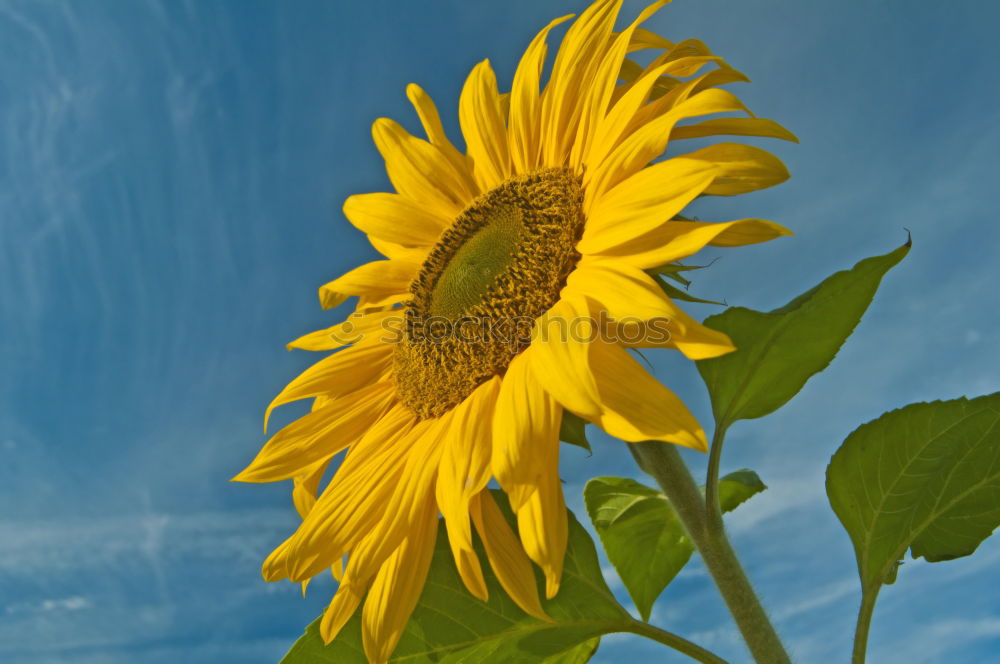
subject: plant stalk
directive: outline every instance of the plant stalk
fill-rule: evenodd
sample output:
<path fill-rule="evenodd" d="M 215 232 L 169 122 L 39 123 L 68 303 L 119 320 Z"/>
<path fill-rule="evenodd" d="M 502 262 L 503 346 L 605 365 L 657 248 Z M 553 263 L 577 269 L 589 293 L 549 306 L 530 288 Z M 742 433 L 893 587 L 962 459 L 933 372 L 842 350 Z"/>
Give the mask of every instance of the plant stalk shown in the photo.
<path fill-rule="evenodd" d="M 791 661 L 749 581 L 725 533 L 721 520 L 710 519 L 706 502 L 674 445 L 651 441 L 627 444 L 642 470 L 653 476 L 669 499 L 691 539 L 699 551 L 757 664 L 791 664 Z"/>
<path fill-rule="evenodd" d="M 624 631 L 648 638 L 670 647 L 704 664 L 728 664 L 727 661 L 700 646 L 681 637 L 643 622 L 632 620 Z"/>
<path fill-rule="evenodd" d="M 707 511 L 706 519 L 709 527 L 722 530 L 723 526 L 722 513 L 719 494 L 719 480 L 721 461 L 721 456 L 725 435 L 728 427 L 727 423 L 717 423 L 709 451 L 709 457 L 706 476 L 705 493 L 705 500 Z"/>
<path fill-rule="evenodd" d="M 868 636 L 874 609 L 878 595 L 879 586 L 872 592 L 867 588 L 863 588 L 861 605 L 859 611 L 856 628 L 852 658 L 852 664 L 865 664 L 867 647 Z"/>

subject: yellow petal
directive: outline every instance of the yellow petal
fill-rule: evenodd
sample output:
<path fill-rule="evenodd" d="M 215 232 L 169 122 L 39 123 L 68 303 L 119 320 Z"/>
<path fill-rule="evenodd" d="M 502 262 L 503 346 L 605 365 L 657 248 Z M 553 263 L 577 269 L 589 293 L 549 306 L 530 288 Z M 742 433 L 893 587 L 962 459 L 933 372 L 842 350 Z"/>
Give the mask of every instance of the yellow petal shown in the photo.
<path fill-rule="evenodd" d="M 718 118 L 695 124 L 674 128 L 671 134 L 671 140 L 680 139 L 697 138 L 718 135 L 732 135 L 769 137 L 798 142 L 797 137 L 792 133 L 773 120 L 762 118 Z"/>
<path fill-rule="evenodd" d="M 558 50 L 542 100 L 542 166 L 561 167 L 566 165 L 579 122 L 581 107 L 579 101 L 580 91 L 587 89 L 593 82 L 598 66 L 608 49 L 610 37 L 622 0 L 599 0 L 589 6 L 574 22 L 567 31 Z"/>
<path fill-rule="evenodd" d="M 390 369 L 393 355 L 392 346 L 381 342 L 374 334 L 357 345 L 343 349 L 316 363 L 292 380 L 272 401 L 266 410 L 264 426 L 266 431 L 269 417 L 274 408 L 298 400 L 323 395 L 334 397 L 357 391 L 381 379 Z"/>
<path fill-rule="evenodd" d="M 541 606 L 534 573 L 531 563 L 520 542 L 488 490 L 480 493 L 473 502 L 471 513 L 491 566 L 502 587 L 524 612 L 542 620 L 550 620 Z"/>
<path fill-rule="evenodd" d="M 643 28 L 637 28 L 633 33 L 629 47 L 629 52 L 651 48 L 670 50 L 673 46 L 673 43 L 657 34 Z"/>
<path fill-rule="evenodd" d="M 469 516 L 469 503 L 486 485 L 490 478 L 491 432 L 494 411 L 501 382 L 498 376 L 481 385 L 455 409 L 451 424 L 444 435 L 443 443 L 444 447 L 436 483 L 436 496 L 438 507 L 446 521 L 449 541 L 460 575 L 471 593 L 485 601 L 487 597 L 487 590 L 478 559 L 474 551 Z"/>
<path fill-rule="evenodd" d="M 581 239 L 577 245 L 577 250 L 586 255 L 606 252 L 610 249 L 635 240 L 668 221 L 711 185 L 719 170 L 710 162 L 676 158 L 655 164 L 643 169 L 622 182 L 596 202 L 590 214 Z"/>
<path fill-rule="evenodd" d="M 416 111 L 430 143 L 439 148 L 444 155 L 453 165 L 472 193 L 478 193 L 472 174 L 471 165 L 467 157 L 454 147 L 445 132 L 436 106 L 430 96 L 419 86 L 411 83 L 407 88 L 406 93 L 408 98 Z"/>
<path fill-rule="evenodd" d="M 384 382 L 374 384 L 335 400 L 324 408 L 306 415 L 280 430 L 266 443 L 252 463 L 233 480 L 245 482 L 270 482 L 291 478 L 306 471 L 308 467 L 341 451 L 361 437 L 366 431 L 386 413 L 395 398 L 393 384 Z"/>
<path fill-rule="evenodd" d="M 701 40 L 693 39 L 687 39 L 679 42 L 674 45 L 669 52 L 668 57 L 673 60 L 691 57 L 702 56 L 711 56 L 712 52 Z"/>
<path fill-rule="evenodd" d="M 672 311 L 666 324 L 661 318 L 645 324 L 621 326 L 616 331 L 615 339 L 628 348 L 671 348 L 681 351 L 688 359 L 697 360 L 715 357 L 734 351 L 735 347 L 727 335 L 698 323 L 674 303 L 670 302 Z"/>
<path fill-rule="evenodd" d="M 319 484 L 329 464 L 330 457 L 319 461 L 306 468 L 301 474 L 293 478 L 293 486 L 292 497 L 296 510 L 301 518 L 305 518 L 315 504 Z"/>
<path fill-rule="evenodd" d="M 558 439 L 563 410 L 546 391 L 530 369 L 536 348 L 532 347 L 513 359 L 504 377 L 497 400 L 493 421 L 492 472 L 509 496 L 513 507 L 516 511 L 536 488 L 536 478 L 545 471 L 543 464 L 545 460 L 538 452 L 537 447 Z"/>
<path fill-rule="evenodd" d="M 558 471 L 558 440 L 539 445 L 538 453 L 544 456 L 547 469 L 538 479 L 539 486 L 517 513 L 518 530 L 526 553 L 542 570 L 546 579 L 546 597 L 550 599 L 557 594 L 561 580 L 568 534 L 568 527 L 565 503 Z"/>
<path fill-rule="evenodd" d="M 421 263 L 425 260 L 431 247 L 410 247 L 386 241 L 368 235 L 368 240 L 374 249 L 384 256 L 390 259 L 398 259 L 406 262 Z"/>
<path fill-rule="evenodd" d="M 263 562 L 261 572 L 265 581 L 271 582 L 286 578 L 288 577 L 287 566 L 288 558 L 290 554 L 290 548 L 294 536 L 287 539 L 273 551 Z"/>
<path fill-rule="evenodd" d="M 659 440 L 707 451 L 707 441 L 701 426 L 678 397 L 655 379 L 619 344 L 600 341 L 590 345 L 590 367 L 597 385 L 602 409 L 601 415 L 593 421 L 611 436 L 630 442 Z"/>
<path fill-rule="evenodd" d="M 721 85 L 738 82 L 749 82 L 750 79 L 744 74 L 724 63 L 720 63 L 720 68 L 708 72 L 687 83 L 688 94 L 693 95 L 704 90 L 712 88 Z M 747 111 L 751 116 L 753 115 Z"/>
<path fill-rule="evenodd" d="M 357 545 L 350 553 L 347 564 L 344 568 L 340 584 L 335 597 L 325 612 L 320 625 L 320 634 L 326 643 L 330 643 L 337 635 L 354 613 L 358 605 L 367 592 L 372 580 L 388 557 L 402 544 L 405 534 L 399 536 L 388 551 L 382 552 L 384 541 L 377 531 L 369 531 L 362 537 Z M 424 496 L 418 503 L 426 509 L 429 502 L 428 496 Z M 338 556 L 336 563 L 342 562 L 342 558 Z"/>
<path fill-rule="evenodd" d="M 371 193 L 351 196 L 346 199 L 343 208 L 344 214 L 353 225 L 367 234 L 392 243 L 411 246 L 426 246 L 433 245 L 442 231 L 450 225 L 451 219 L 437 214 L 413 200 L 399 194 L 385 193 Z"/>
<path fill-rule="evenodd" d="M 522 355 L 526 359 L 531 374 L 554 399 L 565 408 L 585 418 L 595 418 L 600 411 L 595 383 L 587 368 L 588 343 L 599 334 L 590 315 L 587 304 L 576 299 L 563 298 L 535 322 L 532 344 Z M 499 433 L 495 427 L 494 436 Z"/>
<path fill-rule="evenodd" d="M 640 269 L 613 259 L 593 259 L 585 258 L 569 276 L 566 287 L 563 292 L 577 295 L 581 297 L 588 296 L 601 305 L 591 313 L 599 316 L 603 312 L 605 317 L 619 322 L 630 321 L 638 322 L 658 318 L 672 318 L 675 308 L 662 290 L 650 276 Z"/>
<path fill-rule="evenodd" d="M 702 359 L 719 356 L 735 349 L 727 335 L 704 326 L 693 319 L 669 298 L 649 275 L 639 268 L 617 260 L 585 258 L 570 276 L 564 293 L 575 295 L 586 294 L 596 305 L 590 313 L 598 320 L 611 319 L 618 323 L 607 328 L 615 333 L 610 339 L 631 348 L 660 347 L 677 348 L 690 359 Z"/>
<path fill-rule="evenodd" d="M 355 313 L 350 315 L 347 320 L 331 327 L 309 333 L 287 344 L 289 351 L 293 348 L 312 351 L 328 351 L 363 342 L 370 335 L 384 335 L 388 344 L 396 338 L 401 327 L 402 311 L 392 309 L 367 313 Z"/>
<path fill-rule="evenodd" d="M 442 124 L 437 108 L 432 99 L 420 86 L 412 83 L 407 86 L 406 92 L 407 96 L 417 113 L 428 139 L 433 145 L 442 146 L 453 146 L 447 136 Z"/>
<path fill-rule="evenodd" d="M 718 67 L 685 82 L 671 76 L 664 76 L 651 95 L 652 102 L 636 117 L 641 119 L 640 125 L 646 123 L 694 97 L 701 91 L 728 83 L 750 81 L 747 77 L 730 66 L 722 59 L 715 60 Z M 692 48 L 680 49 L 676 47 L 667 57 L 668 61 L 682 63 L 689 57 L 708 57 L 712 53 L 706 48 Z M 751 112 L 739 103 L 734 110 L 743 111 L 752 116 Z"/>
<path fill-rule="evenodd" d="M 405 459 L 407 450 L 400 449 L 399 440 L 416 424 L 416 417 L 408 407 L 401 403 L 396 403 L 385 416 L 376 422 L 356 444 L 352 446 L 339 468 L 335 481 L 339 481 L 341 477 L 354 473 L 371 464 L 386 455 Z"/>
<path fill-rule="evenodd" d="M 489 595 L 481 565 L 478 556 L 473 548 L 451 540 L 449 534 L 449 543 L 459 576 L 470 594 L 484 602 L 488 601 Z M 454 523 L 448 524 L 450 533 Z"/>
<path fill-rule="evenodd" d="M 588 164 L 598 164 L 619 144 L 635 115 L 647 100 L 654 84 L 659 80 L 669 64 L 665 64 L 641 75 L 615 103 L 598 125 L 586 159 Z"/>
<path fill-rule="evenodd" d="M 335 581 L 340 582 L 343 575 L 343 561 L 338 559 L 331 568 L 331 574 Z M 306 598 L 307 588 L 311 580 L 310 578 L 300 582 L 303 599 Z"/>
<path fill-rule="evenodd" d="M 570 165 L 576 167 L 582 164 L 585 156 L 590 152 L 590 143 L 594 140 L 596 129 L 607 113 L 608 107 L 618 80 L 618 75 L 630 44 L 632 35 L 637 27 L 671 0 L 657 0 L 642 11 L 629 27 L 614 37 L 610 47 L 598 63 L 590 83 L 582 89 L 581 99 L 576 102 L 581 106 L 581 115 L 571 153 Z"/>
<path fill-rule="evenodd" d="M 712 238 L 709 244 L 713 246 L 728 247 L 744 246 L 769 241 L 778 237 L 793 235 L 792 231 L 774 222 L 758 219 L 744 219 L 725 223 L 730 225 L 720 233 Z"/>
<path fill-rule="evenodd" d="M 452 423 L 445 435 L 443 453 L 438 476 L 439 494 L 453 497 L 461 507 L 461 513 L 468 514 L 468 502 L 489 482 L 492 439 L 493 416 L 501 386 L 501 378 L 495 377 L 481 385 L 455 409 Z"/>
<path fill-rule="evenodd" d="M 710 55 L 706 48 L 705 54 L 697 55 L 686 49 L 674 48 L 650 61 L 644 68 L 631 60 L 624 61 L 620 78 L 626 82 L 622 87 L 620 96 L 636 82 L 654 69 L 661 72 L 652 87 L 651 100 L 659 100 L 669 93 L 673 97 L 672 101 L 664 100 L 643 108 L 641 114 L 647 121 L 666 111 L 669 107 L 686 99 L 695 92 L 707 86 L 702 86 L 701 79 L 681 84 L 677 77 L 685 77 L 693 75 L 706 64 L 714 63 L 721 68 L 732 69 L 722 58 Z M 724 82 L 734 82 L 732 79 Z"/>
<path fill-rule="evenodd" d="M 510 152 L 513 166 L 516 172 L 525 173 L 536 169 L 539 164 L 541 143 L 539 137 L 541 128 L 539 84 L 547 49 L 546 38 L 551 28 L 573 17 L 569 15 L 554 19 L 534 38 L 525 51 L 515 73 L 512 86 L 509 125 Z"/>
<path fill-rule="evenodd" d="M 720 356 L 735 351 L 736 347 L 726 334 L 707 327 L 689 318 L 683 324 L 683 331 L 674 334 L 670 341 L 669 346 L 682 352 L 688 359 L 695 360 L 707 359 Z"/>
<path fill-rule="evenodd" d="M 752 146 L 735 143 L 720 143 L 681 156 L 687 158 L 704 160 L 718 166 L 719 174 L 715 180 L 704 192 L 710 195 L 735 195 L 763 189 L 783 182 L 790 177 L 786 167 L 778 158 L 766 151 Z"/>
<path fill-rule="evenodd" d="M 377 148 L 385 160 L 387 173 L 397 192 L 423 205 L 428 206 L 435 213 L 446 218 L 453 218 L 474 198 L 475 192 L 470 187 L 464 175 L 449 161 L 440 148 L 409 134 L 398 123 L 382 117 L 373 124 L 373 135 Z"/>
<path fill-rule="evenodd" d="M 320 627 L 320 633 L 324 643 L 328 644 L 334 640 L 348 620 L 352 617 L 365 594 L 366 588 L 355 585 L 348 585 L 342 582 L 334 597 L 322 616 Z"/>
<path fill-rule="evenodd" d="M 320 287 L 319 294 L 322 307 L 328 309 L 337 306 L 353 295 L 373 295 L 381 297 L 407 293 L 410 282 L 414 279 L 420 268 L 420 264 L 401 260 L 380 260 L 361 265 L 338 278 Z"/>
<path fill-rule="evenodd" d="M 358 297 L 356 308 L 356 312 L 364 314 L 390 309 L 411 299 L 411 293 L 407 292 L 405 293 L 394 293 L 386 295 L 362 295 Z"/>
<path fill-rule="evenodd" d="M 351 553 L 345 566 L 338 589 L 332 601 L 323 615 L 320 626 L 321 637 L 327 645 L 336 638 L 342 628 L 355 612 L 358 605 L 366 593 L 377 568 L 384 561 L 384 557 L 376 564 L 374 572 L 370 563 L 371 553 L 380 543 L 375 532 L 369 532 Z M 338 557 L 337 562 L 342 562 L 342 558 Z"/>
<path fill-rule="evenodd" d="M 353 552 L 360 542 L 384 520 L 388 503 L 402 477 L 408 458 L 409 446 L 426 431 L 427 425 L 413 425 L 414 415 L 402 406 L 385 417 L 351 450 L 292 538 L 287 575 L 291 580 L 302 580 L 313 576 L 331 565 L 348 551 Z"/>
<path fill-rule="evenodd" d="M 702 222 L 669 221 L 651 229 L 644 233 L 604 251 L 599 255 L 618 258 L 623 262 L 645 269 L 656 267 L 690 256 L 710 244 L 716 246 L 739 246 L 763 242 L 791 234 L 789 230 L 773 222 L 757 219 L 744 219 L 718 223 Z"/>
<path fill-rule="evenodd" d="M 665 72 L 668 75 L 678 77 L 687 77 L 696 74 L 704 65 L 712 63 L 718 63 L 722 61 L 720 57 L 708 55 L 680 57 L 675 59 L 667 58 L 668 62 Z"/>
<path fill-rule="evenodd" d="M 293 578 L 313 576 L 367 535 L 374 536 L 374 541 L 365 557 L 352 561 L 355 577 L 361 579 L 373 574 L 412 528 L 425 495 L 433 498 L 435 480 L 443 448 L 442 439 L 453 410 L 440 418 L 418 422 L 409 432 L 395 440 L 388 451 L 384 465 L 386 473 L 378 474 L 378 466 L 372 465 L 365 468 L 368 473 L 357 482 L 346 482 L 338 487 L 336 496 L 331 491 L 334 481 L 321 497 L 300 528 L 301 534 L 292 547 L 296 557 L 289 570 Z M 355 495 L 349 496 L 343 505 L 336 503 L 347 487 L 354 487 Z M 344 479 L 351 480 L 360 473 L 353 471 Z"/>
<path fill-rule="evenodd" d="M 496 78 L 487 59 L 475 66 L 465 82 L 459 101 L 459 121 L 466 141 L 468 155 L 473 159 L 475 179 L 483 191 L 493 188 L 508 178 L 511 172 L 511 164 L 504 116 L 501 111 Z"/>
<path fill-rule="evenodd" d="M 713 88 L 698 93 L 672 107 L 661 115 L 637 128 L 599 165 L 594 165 L 585 174 L 584 183 L 587 190 L 585 207 L 588 214 L 596 201 L 600 201 L 603 195 L 619 183 L 645 167 L 654 159 L 664 152 L 673 126 L 682 119 L 713 113 L 744 110 L 743 104 L 729 92 Z"/>
<path fill-rule="evenodd" d="M 442 448 L 442 438 L 450 423 L 446 415 L 438 420 L 427 420 L 420 422 L 394 446 L 407 450 L 404 469 L 379 491 L 378 504 L 381 510 L 368 513 L 369 521 L 350 520 L 342 527 L 351 533 L 351 540 L 361 544 L 351 552 L 348 570 L 351 576 L 351 583 L 367 584 L 383 564 L 418 525 L 426 502 L 430 500 L 433 508 L 434 482 Z M 308 566 L 289 565 L 291 574 L 309 574 L 322 569 L 321 563 L 328 558 L 331 549 L 339 552 L 341 541 L 348 542 L 344 532 L 323 524 L 324 530 L 309 531 L 310 545 L 317 553 Z M 298 555 L 299 549 L 293 547 L 293 553 Z"/>
<path fill-rule="evenodd" d="M 419 518 L 413 525 L 404 541 L 382 565 L 369 590 L 362 613 L 362 629 L 363 645 L 369 664 L 385 664 L 395 649 L 423 589 L 434 552 L 438 520 L 431 500 L 424 500 Z"/>

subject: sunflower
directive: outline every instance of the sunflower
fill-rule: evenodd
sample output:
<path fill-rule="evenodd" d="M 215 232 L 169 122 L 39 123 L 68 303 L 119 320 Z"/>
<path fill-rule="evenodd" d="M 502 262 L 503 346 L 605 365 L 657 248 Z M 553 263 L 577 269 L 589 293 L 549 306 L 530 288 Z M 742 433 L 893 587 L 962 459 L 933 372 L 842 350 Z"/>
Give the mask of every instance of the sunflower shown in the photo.
<path fill-rule="evenodd" d="M 697 196 L 740 194 L 786 180 L 783 164 L 763 149 L 723 142 L 663 160 L 668 141 L 724 135 L 795 137 L 772 121 L 752 116 L 734 95 L 716 86 L 747 79 L 695 39 L 674 43 L 639 27 L 666 2 L 653 3 L 622 31 L 613 31 L 621 0 L 597 0 L 569 25 L 544 86 L 541 81 L 549 31 L 573 16 L 554 19 L 530 42 L 519 63 L 509 93 L 501 93 L 488 59 L 473 67 L 459 98 L 459 117 L 466 153 L 448 141 L 433 101 L 415 84 L 406 89 L 427 138 L 414 137 L 389 118 L 375 121 L 372 132 L 395 192 L 350 196 L 344 214 L 386 259 L 367 263 L 319 288 L 324 309 L 358 296 L 356 309 L 345 322 L 301 337 L 290 348 L 333 352 L 300 375 L 279 393 L 267 410 L 296 400 L 313 399 L 312 411 L 275 434 L 237 481 L 264 482 L 290 479 L 302 524 L 263 564 L 264 577 L 303 582 L 331 567 L 341 583 L 320 624 L 323 638 L 331 641 L 363 600 L 363 641 L 370 662 L 387 662 L 422 591 L 442 514 L 456 566 L 469 592 L 485 600 L 487 589 L 472 537 L 476 530 L 498 581 L 524 611 L 545 620 L 533 567 L 542 569 L 546 598 L 559 591 L 568 524 L 558 471 L 560 423 L 567 411 L 628 442 L 659 440 L 706 451 L 705 433 L 681 401 L 635 361 L 630 349 L 670 347 L 695 360 L 734 350 L 727 336 L 700 325 L 676 306 L 650 274 L 710 245 L 728 247 L 767 241 L 789 232 L 775 223 L 752 218 L 716 223 L 685 220 L 679 213 Z M 507 494 L 516 517 L 516 532 L 502 515 L 486 486 L 494 479 Z M 347 451 L 323 492 L 318 487 L 333 457 Z M 683 123 L 691 118 L 732 111 L 746 115 Z M 629 57 L 638 50 L 652 53 L 644 67 Z"/>

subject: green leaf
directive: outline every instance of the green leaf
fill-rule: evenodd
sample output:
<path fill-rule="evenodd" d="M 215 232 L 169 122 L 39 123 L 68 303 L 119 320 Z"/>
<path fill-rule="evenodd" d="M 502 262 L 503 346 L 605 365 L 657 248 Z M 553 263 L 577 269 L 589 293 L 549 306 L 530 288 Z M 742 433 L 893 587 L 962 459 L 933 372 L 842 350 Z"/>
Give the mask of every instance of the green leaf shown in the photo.
<path fill-rule="evenodd" d="M 585 432 L 586 421 L 569 411 L 564 409 L 559 436 L 561 441 L 569 443 L 583 448 L 591 453 L 591 448 Z"/>
<path fill-rule="evenodd" d="M 742 469 L 728 474 L 721 478 L 719 486 L 719 494 L 720 506 L 723 512 L 731 511 L 753 496 L 768 488 L 754 470 Z"/>
<path fill-rule="evenodd" d="M 390 661 L 411 664 L 456 664 L 470 662 L 481 664 L 535 663 L 556 664 L 581 664 L 587 661 L 596 649 L 599 635 L 624 630 L 632 620 L 615 599 L 604 581 L 593 542 L 570 512 L 569 541 L 560 591 L 553 600 L 543 601 L 543 606 L 553 622 L 543 622 L 522 612 L 503 590 L 492 573 L 481 547 L 477 544 L 489 592 L 489 601 L 484 603 L 467 592 L 456 570 L 444 530 L 440 529 L 430 573 L 418 604 Z M 360 609 L 329 646 L 325 647 L 319 634 L 319 620 L 314 621 L 282 660 L 282 664 L 368 664 L 362 649 Z M 494 491 L 494 496 L 513 525 L 514 521 L 504 494 Z M 539 588 L 544 587 L 538 574 Z"/>
<path fill-rule="evenodd" d="M 848 437 L 832 459 L 827 472 L 827 492 L 832 506 L 853 541 L 863 587 L 876 589 L 879 584 L 891 582 L 906 551 L 933 562 L 968 556 L 1000 525 L 1000 393 L 976 398 L 913 404 L 888 413 L 858 428 Z"/>
<path fill-rule="evenodd" d="M 654 602 L 663 590 L 684 566 L 695 549 L 667 498 L 660 492 L 628 478 L 612 477 L 599 477 L 589 480 L 584 491 L 585 502 L 592 521 L 600 537 L 609 560 L 615 567 L 643 619 L 648 621 Z M 720 480 L 720 501 L 723 511 L 730 511 L 766 487 L 755 472 L 745 469 L 729 474 Z"/>
<path fill-rule="evenodd" d="M 545 659 L 543 664 L 584 664 L 590 660 L 596 653 L 600 644 L 600 637 L 595 637 L 557 655 Z"/>
<path fill-rule="evenodd" d="M 850 270 L 838 272 L 781 308 L 765 313 L 736 306 L 706 319 L 705 324 L 730 336 L 738 350 L 720 357 L 698 361 L 698 368 L 710 394 L 717 426 L 726 427 L 737 420 L 758 418 L 777 410 L 799 392 L 809 378 L 828 366 L 844 342 L 851 334 L 869 305 L 883 276 L 908 253 L 911 244 L 908 240 L 905 245 L 888 254 L 862 260 Z"/>

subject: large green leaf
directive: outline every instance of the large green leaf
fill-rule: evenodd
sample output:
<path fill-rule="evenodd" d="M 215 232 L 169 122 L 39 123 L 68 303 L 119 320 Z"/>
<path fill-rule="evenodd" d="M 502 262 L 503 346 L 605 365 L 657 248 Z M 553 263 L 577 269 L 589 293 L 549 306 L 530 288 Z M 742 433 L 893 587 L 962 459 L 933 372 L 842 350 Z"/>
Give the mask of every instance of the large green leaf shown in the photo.
<path fill-rule="evenodd" d="M 897 566 L 908 548 L 913 556 L 935 562 L 970 555 L 1000 524 L 1000 393 L 977 398 L 914 404 L 888 413 L 858 428 L 848 437 L 833 458 L 827 472 L 827 491 L 832 506 L 854 543 L 862 584 L 869 590 L 893 579 Z"/>
<path fill-rule="evenodd" d="M 484 603 L 466 591 L 455 568 L 444 528 L 440 530 L 430 573 L 418 604 L 390 662 L 453 664 L 472 662 L 479 664 L 535 663 L 556 664 L 583 664 L 595 652 L 599 635 L 625 630 L 632 620 L 614 598 L 603 579 L 597 555 L 590 537 L 570 513 L 569 543 L 560 591 L 554 599 L 542 603 L 553 622 L 547 623 L 525 614 L 505 593 L 492 573 L 480 546 L 479 551 L 489 591 L 489 601 Z M 362 650 L 360 609 L 329 646 L 324 646 L 318 630 L 318 620 L 312 623 L 284 658 L 281 664 L 368 664 Z M 514 525 L 508 504 L 503 493 L 494 492 L 499 504 Z"/>
<path fill-rule="evenodd" d="M 910 242 L 885 255 L 862 260 L 851 269 L 836 273 L 779 309 L 765 313 L 736 306 L 706 319 L 705 324 L 730 336 L 738 350 L 720 357 L 698 361 L 698 368 L 709 391 L 717 424 L 724 427 L 738 420 L 762 417 L 781 407 L 801 389 L 809 378 L 826 367 L 855 328 L 871 301 L 883 276 L 908 253 L 910 246 Z"/>
<path fill-rule="evenodd" d="M 688 561 L 695 549 L 667 498 L 660 492 L 628 478 L 612 477 L 597 477 L 587 483 L 584 494 L 588 511 L 610 561 L 614 566 L 644 620 L 648 620 L 654 602 L 663 590 Z M 719 485 L 721 506 L 724 511 L 730 511 L 766 487 L 754 471 L 740 470 L 722 478 Z"/>

